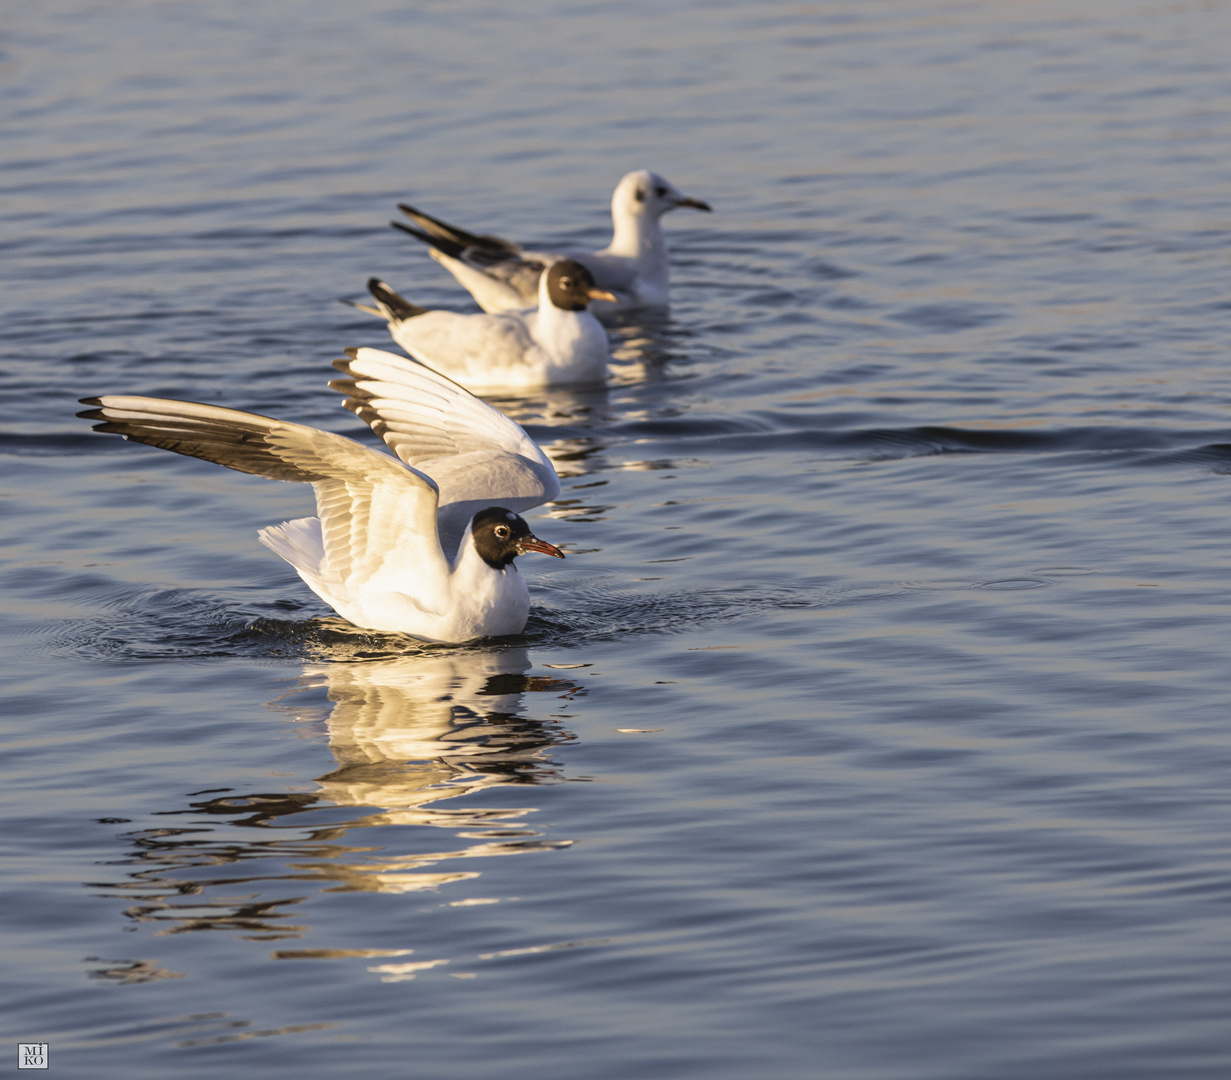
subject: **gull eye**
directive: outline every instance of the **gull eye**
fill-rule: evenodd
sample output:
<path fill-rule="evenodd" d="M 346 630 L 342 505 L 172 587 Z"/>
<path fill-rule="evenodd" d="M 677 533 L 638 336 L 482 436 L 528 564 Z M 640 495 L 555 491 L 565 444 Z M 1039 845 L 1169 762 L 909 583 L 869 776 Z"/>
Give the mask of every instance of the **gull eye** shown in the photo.
<path fill-rule="evenodd" d="M 660 198 L 666 196 L 669 190 L 664 186 L 659 185 L 655 190 L 655 194 Z"/>
<path fill-rule="evenodd" d="M 494 532 L 497 538 L 504 540 L 509 538 L 511 534 L 510 528 L 506 525 L 501 524 L 495 527 Z"/>
<path fill-rule="evenodd" d="M 573 282 L 571 278 L 566 276 L 560 278 L 560 283 L 563 287 L 568 288 L 572 287 Z"/>
<path fill-rule="evenodd" d="M 644 202 L 645 198 L 645 193 L 644 189 L 639 188 L 634 191 L 634 197 L 637 202 Z"/>

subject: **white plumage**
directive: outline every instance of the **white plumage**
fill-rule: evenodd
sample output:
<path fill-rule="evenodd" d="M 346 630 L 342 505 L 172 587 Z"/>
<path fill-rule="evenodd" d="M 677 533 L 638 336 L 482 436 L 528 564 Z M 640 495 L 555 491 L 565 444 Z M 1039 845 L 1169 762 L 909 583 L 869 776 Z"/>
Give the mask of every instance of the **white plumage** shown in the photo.
<path fill-rule="evenodd" d="M 95 429 L 269 478 L 312 483 L 319 515 L 262 529 L 260 541 L 292 564 L 308 586 L 340 614 L 360 627 L 449 642 L 520 633 L 528 617 L 529 593 L 512 560 L 528 550 L 564 557 L 557 549 L 534 537 L 518 513 L 556 497 L 560 484 L 550 461 L 517 424 L 437 373 L 415 361 L 373 349 L 359 349 L 334 364 L 348 377 L 330 384 L 349 395 L 345 404 L 379 433 L 401 461 L 331 432 L 216 406 L 154 398 L 111 395 L 82 400 L 93 408 L 78 415 L 100 421 Z"/>
<path fill-rule="evenodd" d="M 596 252 L 524 250 L 520 245 L 494 236 L 471 233 L 442 222 L 404 203 L 398 206 L 418 228 L 394 221 L 393 225 L 431 246 L 431 256 L 446 267 L 488 313 L 514 311 L 534 304 L 540 272 L 563 257 L 573 259 L 589 268 L 598 286 L 615 294 L 616 300 L 595 305 L 596 314 L 669 304 L 669 263 L 660 218 L 670 210 L 681 207 L 710 211 L 709 204 L 683 195 L 662 177 L 644 169 L 624 175 L 612 196 L 613 239 L 607 247 Z"/>
<path fill-rule="evenodd" d="M 610 354 L 606 330 L 585 307 L 592 299 L 614 299 L 613 293 L 597 288 L 587 268 L 571 260 L 559 260 L 540 276 L 537 308 L 502 314 L 462 314 L 441 310 L 429 311 L 414 306 L 376 278 L 367 283 L 377 308 L 355 305 L 386 319 L 393 339 L 412 356 L 476 393 L 544 386 L 574 386 L 602 384 L 606 380 Z"/>

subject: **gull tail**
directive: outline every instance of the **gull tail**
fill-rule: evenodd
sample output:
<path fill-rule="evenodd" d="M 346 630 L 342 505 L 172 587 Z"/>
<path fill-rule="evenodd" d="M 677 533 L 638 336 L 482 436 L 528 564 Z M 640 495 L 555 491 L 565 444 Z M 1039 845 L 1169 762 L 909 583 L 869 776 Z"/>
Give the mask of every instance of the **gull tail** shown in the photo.
<path fill-rule="evenodd" d="M 412 304 L 397 293 L 386 283 L 374 277 L 368 280 L 367 287 L 380 310 L 373 313 L 381 315 L 391 323 L 400 323 L 420 315 L 426 314 L 428 310 Z M 361 310 L 372 311 L 372 309 L 364 306 Z"/>
<path fill-rule="evenodd" d="M 344 298 L 340 298 L 339 302 L 363 312 L 382 318 L 388 318 L 385 312 L 376 307 L 360 302 L 351 300 Z"/>
<path fill-rule="evenodd" d="M 309 584 L 320 580 L 321 568 L 325 557 L 321 522 L 318 517 L 307 517 L 264 528 L 259 531 L 258 538 L 261 543 L 292 565 Z"/>
<path fill-rule="evenodd" d="M 258 538 L 261 543 L 291 565 L 311 590 L 341 614 L 354 602 L 354 596 L 338 575 L 327 573 L 322 523 L 320 517 L 308 517 L 288 521 L 259 530 Z"/>

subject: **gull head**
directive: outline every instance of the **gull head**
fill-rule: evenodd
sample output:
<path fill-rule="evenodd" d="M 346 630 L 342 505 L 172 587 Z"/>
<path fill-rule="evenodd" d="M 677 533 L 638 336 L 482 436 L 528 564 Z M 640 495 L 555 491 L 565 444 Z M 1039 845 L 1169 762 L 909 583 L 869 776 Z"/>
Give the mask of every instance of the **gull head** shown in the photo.
<path fill-rule="evenodd" d="M 519 515 L 502 507 L 490 507 L 476 513 L 472 520 L 472 542 L 480 557 L 493 569 L 502 570 L 511 565 L 516 557 L 531 550 L 560 558 L 566 557 L 558 548 L 535 537 L 524 519 Z"/>
<path fill-rule="evenodd" d="M 657 219 L 670 210 L 682 207 L 711 212 L 711 206 L 703 201 L 685 196 L 663 177 L 647 170 L 638 170 L 625 175 L 615 189 L 612 204 L 613 217 L 628 215 Z"/>
<path fill-rule="evenodd" d="M 609 291 L 598 288 L 589 269 L 574 260 L 565 259 L 556 262 L 544 272 L 547 295 L 551 304 L 558 309 L 575 312 L 585 310 L 589 302 L 594 299 L 616 301 L 617 297 Z"/>

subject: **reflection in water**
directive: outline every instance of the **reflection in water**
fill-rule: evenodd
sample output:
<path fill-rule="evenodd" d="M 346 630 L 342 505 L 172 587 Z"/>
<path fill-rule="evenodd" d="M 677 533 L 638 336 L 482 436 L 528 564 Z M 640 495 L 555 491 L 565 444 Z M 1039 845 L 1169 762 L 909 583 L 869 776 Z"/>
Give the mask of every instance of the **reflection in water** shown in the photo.
<path fill-rule="evenodd" d="M 172 971 L 158 967 L 152 960 L 109 960 L 98 957 L 87 957 L 86 964 L 100 964 L 104 966 L 91 968 L 87 973 L 90 978 L 126 985 L 133 985 L 171 978 L 176 979 L 185 977 L 184 973 Z"/>
<path fill-rule="evenodd" d="M 679 407 L 657 404 L 647 409 L 636 387 L 663 380 L 670 364 L 674 369 L 687 364 L 690 358 L 680 344 L 692 335 L 674 322 L 667 311 L 649 310 L 619 314 L 606 320 L 613 357 L 608 387 L 591 388 L 543 387 L 512 397 L 486 395 L 486 400 L 531 432 L 565 482 L 612 469 L 653 470 L 679 467 L 680 462 L 608 460 L 609 439 L 596 434 L 617 425 L 680 416 Z M 550 504 L 552 516 L 584 521 L 601 520 L 609 506 L 588 505 L 589 499 L 557 500 Z M 602 486 L 606 480 L 591 484 L 571 485 L 573 489 Z"/>
<path fill-rule="evenodd" d="M 561 778 L 558 766 L 549 757 L 550 748 L 573 737 L 555 723 L 522 715 L 527 694 L 548 694 L 553 712 L 584 691 L 569 680 L 526 675 L 531 665 L 524 650 L 442 651 L 368 662 L 308 666 L 293 692 L 275 704 L 299 721 L 319 721 L 319 708 L 290 705 L 287 699 L 326 690 L 332 708 L 323 722 L 337 767 L 315 781 L 314 791 L 236 795 L 226 790 L 197 792 L 204 798 L 165 816 L 192 816 L 193 824 L 128 833 L 135 853 L 117 864 L 137 867 L 119 881 L 93 884 L 132 903 L 125 913 L 134 920 L 162 924 L 161 934 L 224 928 L 259 940 L 300 936 L 306 927 L 288 921 L 290 909 L 308 899 L 301 885 L 287 890 L 289 882 L 311 882 L 329 891 L 415 892 L 480 876 L 477 870 L 439 867 L 442 863 L 563 848 L 571 841 L 542 839 L 525 819 L 535 811 L 529 806 L 480 806 L 463 800 L 487 789 L 540 784 Z M 457 838 L 476 842 L 442 847 L 427 829 L 451 829 Z"/>
<path fill-rule="evenodd" d="M 687 330 L 675 323 L 667 309 L 644 309 L 610 316 L 605 321 L 609 336 L 613 361 L 612 381 L 617 384 L 633 382 L 657 381 L 663 378 L 668 363 L 685 360 L 685 353 L 680 347 L 681 340 L 692 336 Z"/>

